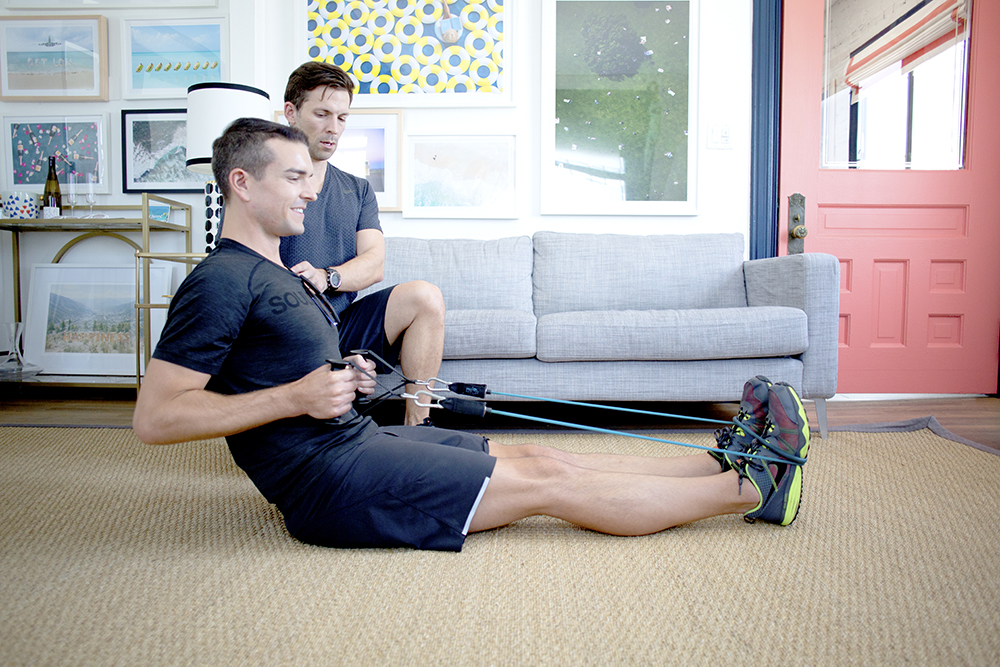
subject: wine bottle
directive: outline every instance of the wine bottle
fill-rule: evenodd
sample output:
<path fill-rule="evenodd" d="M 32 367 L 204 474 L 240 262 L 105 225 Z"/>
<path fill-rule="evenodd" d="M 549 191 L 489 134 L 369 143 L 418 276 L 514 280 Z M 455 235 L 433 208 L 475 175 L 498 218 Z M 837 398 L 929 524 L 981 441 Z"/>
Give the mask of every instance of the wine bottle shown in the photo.
<path fill-rule="evenodd" d="M 56 171 L 56 160 L 55 156 L 49 156 L 49 162 L 48 173 L 43 192 L 43 218 L 54 218 L 62 215 L 62 204 L 60 188 Z"/>

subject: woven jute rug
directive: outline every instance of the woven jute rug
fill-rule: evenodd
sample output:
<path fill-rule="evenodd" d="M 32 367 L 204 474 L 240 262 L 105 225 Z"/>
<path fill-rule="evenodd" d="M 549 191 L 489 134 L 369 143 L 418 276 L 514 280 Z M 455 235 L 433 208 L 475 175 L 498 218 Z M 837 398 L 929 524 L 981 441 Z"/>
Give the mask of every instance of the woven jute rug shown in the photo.
<path fill-rule="evenodd" d="M 461 554 L 400 550 L 333 550 L 302 545 L 287 535 L 279 514 L 261 498 L 219 440 L 164 447 L 142 446 L 128 429 L 10 428 L 0 430 L 0 665 L 640 665 L 847 664 L 872 665 L 996 665 L 1000 656 L 1000 457 L 939 436 L 930 427 L 908 432 L 838 432 L 812 442 L 800 515 L 791 527 L 746 523 L 738 516 L 715 518 L 638 539 L 607 537 L 549 518 L 530 518 L 499 530 L 470 536 Z M 542 434 L 493 434 L 498 442 L 534 441 L 566 449 L 656 455 L 689 454 L 685 448 L 609 435 L 549 432 Z M 661 434 L 708 447 L 713 441 L 710 433 Z"/>

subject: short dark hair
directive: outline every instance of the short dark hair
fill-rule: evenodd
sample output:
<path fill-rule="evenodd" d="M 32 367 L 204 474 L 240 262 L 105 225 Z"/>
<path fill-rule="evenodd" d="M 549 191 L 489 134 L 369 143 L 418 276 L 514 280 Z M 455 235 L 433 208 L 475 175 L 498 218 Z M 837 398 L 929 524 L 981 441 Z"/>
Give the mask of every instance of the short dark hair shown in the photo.
<path fill-rule="evenodd" d="M 291 73 L 287 82 L 284 97 L 284 102 L 291 102 L 299 111 L 309 91 L 321 87 L 346 90 L 349 96 L 349 101 L 353 102 L 353 95 L 355 83 L 345 71 L 336 65 L 329 63 L 317 61 L 309 61 L 304 63 Z"/>
<path fill-rule="evenodd" d="M 263 178 L 264 173 L 275 157 L 265 144 L 269 140 L 275 138 L 301 143 L 308 147 L 308 140 L 305 134 L 295 128 L 258 118 L 240 118 L 229 125 L 221 136 L 213 142 L 212 168 L 214 177 L 223 197 L 229 198 L 229 188 L 228 177 L 233 169 L 243 169 L 257 179 Z"/>

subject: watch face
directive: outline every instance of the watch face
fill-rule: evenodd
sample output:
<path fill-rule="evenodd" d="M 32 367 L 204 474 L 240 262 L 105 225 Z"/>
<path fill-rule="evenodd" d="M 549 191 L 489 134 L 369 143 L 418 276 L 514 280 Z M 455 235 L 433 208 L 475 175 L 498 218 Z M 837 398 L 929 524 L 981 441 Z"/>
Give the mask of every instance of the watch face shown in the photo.
<path fill-rule="evenodd" d="M 338 271 L 331 269 L 327 269 L 328 277 L 328 282 L 329 286 L 333 289 L 339 289 L 341 282 L 341 277 Z"/>

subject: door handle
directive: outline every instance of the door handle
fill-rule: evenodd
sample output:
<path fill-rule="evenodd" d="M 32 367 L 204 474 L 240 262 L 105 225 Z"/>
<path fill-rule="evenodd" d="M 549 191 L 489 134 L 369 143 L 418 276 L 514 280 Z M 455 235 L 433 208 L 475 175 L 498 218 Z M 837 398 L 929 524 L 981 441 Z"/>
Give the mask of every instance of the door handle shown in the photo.
<path fill-rule="evenodd" d="M 788 209 L 789 221 L 788 227 L 789 231 L 788 254 L 798 254 L 804 252 L 804 240 L 808 233 L 805 223 L 804 207 L 805 199 L 803 195 L 799 193 L 795 193 L 789 196 L 789 207 Z"/>

